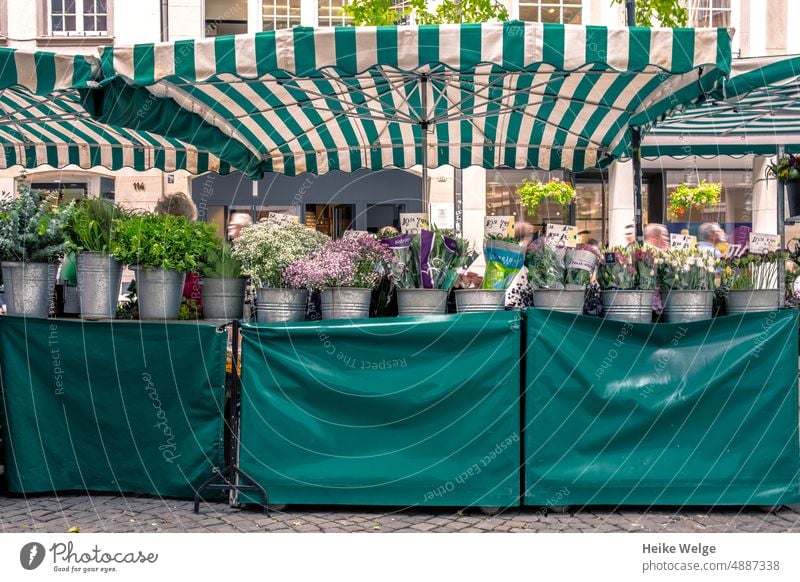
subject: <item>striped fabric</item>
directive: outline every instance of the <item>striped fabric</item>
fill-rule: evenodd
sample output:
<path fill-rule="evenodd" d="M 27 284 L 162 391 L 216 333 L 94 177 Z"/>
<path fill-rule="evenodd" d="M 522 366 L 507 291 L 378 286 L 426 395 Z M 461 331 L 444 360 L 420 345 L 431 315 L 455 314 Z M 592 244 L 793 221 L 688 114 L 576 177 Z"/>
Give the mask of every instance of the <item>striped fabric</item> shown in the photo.
<path fill-rule="evenodd" d="M 788 151 L 800 151 L 800 56 L 741 59 L 734 62 L 730 79 L 724 84 L 718 98 L 700 106 L 669 117 L 661 122 L 645 136 L 641 151 L 644 157 L 670 156 L 677 157 L 694 155 L 701 156 L 729 155 L 738 156 L 753 154 L 774 155 L 778 144 L 785 145 Z"/>
<path fill-rule="evenodd" d="M 64 89 L 85 89 L 96 85 L 95 78 L 100 70 L 97 58 L 80 55 L 63 55 L 50 52 L 32 52 L 0 47 L 0 89 L 11 87 L 20 87 L 34 94 L 41 95 Z"/>
<path fill-rule="evenodd" d="M 7 88 L 0 92 L 0 169 L 19 165 L 29 169 L 45 164 L 58 168 L 75 165 L 85 168 L 100 166 L 113 170 L 129 167 L 138 170 L 157 168 L 168 172 L 183 169 L 195 174 L 211 171 L 226 173 L 231 171 L 230 166 L 204 151 L 200 151 L 194 146 L 146 132 L 136 132 L 102 124 L 90 118 L 81 106 L 77 95 L 63 92 L 57 97 L 40 97 L 19 89 Z"/>
<path fill-rule="evenodd" d="M 297 28 L 253 35 L 107 48 L 101 54 L 104 99 L 115 99 L 121 87 L 132 87 L 180 105 L 185 116 L 162 115 L 159 123 L 145 127 L 134 110 L 113 123 L 181 137 L 218 155 L 220 144 L 187 138 L 187 127 L 202 122 L 215 126 L 229 139 L 244 145 L 257 162 L 249 173 L 256 178 L 266 171 L 293 175 L 308 171 L 321 174 L 331 170 L 442 165 L 580 170 L 604 163 L 628 151 L 630 126 L 642 126 L 711 92 L 730 68 L 730 41 L 727 29 L 617 29 L 516 22 L 505 23 L 406 27 Z M 105 103 L 104 111 L 124 109 L 115 103 Z M 428 145 L 423 152 L 423 133 Z"/>

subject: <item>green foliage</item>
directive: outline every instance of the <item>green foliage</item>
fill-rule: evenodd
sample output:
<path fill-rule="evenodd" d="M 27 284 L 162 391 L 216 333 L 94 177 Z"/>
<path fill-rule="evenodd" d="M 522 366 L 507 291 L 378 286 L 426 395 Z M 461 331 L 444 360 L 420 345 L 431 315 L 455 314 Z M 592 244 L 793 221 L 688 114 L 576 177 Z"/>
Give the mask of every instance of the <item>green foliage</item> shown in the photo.
<path fill-rule="evenodd" d="M 697 209 L 713 207 L 719 204 L 721 195 L 722 183 L 710 183 L 704 180 L 696 186 L 691 186 L 683 182 L 670 194 L 668 204 L 668 211 L 675 219 L 682 219 L 686 213 L 693 208 Z"/>
<path fill-rule="evenodd" d="M 425 0 L 412 0 L 406 4 L 396 4 L 389 0 L 354 0 L 342 8 L 342 12 L 353 19 L 353 24 L 360 26 L 380 26 L 400 24 L 412 20 L 418 25 L 433 24 L 451 24 L 485 22 L 493 20 L 506 21 L 510 16 L 503 5 L 495 0 L 443 0 L 431 13 Z"/>
<path fill-rule="evenodd" d="M 0 200 L 0 260 L 10 261 L 50 262 L 64 256 L 68 246 L 67 229 L 74 205 L 58 206 L 54 195 L 31 190 L 29 186 L 21 184 L 16 197 L 8 193 L 2 193 Z"/>
<path fill-rule="evenodd" d="M 533 214 L 543 200 L 548 199 L 552 201 L 566 209 L 574 199 L 576 195 L 576 190 L 570 183 L 554 179 L 544 183 L 524 179 L 516 191 L 520 198 L 521 203 L 528 208 L 529 214 Z"/>
<path fill-rule="evenodd" d="M 139 320 L 139 315 L 138 300 L 136 286 L 136 281 L 132 280 L 127 288 L 127 292 L 125 295 L 126 301 L 119 304 L 117 308 L 116 317 L 118 319 L 133 320 Z"/>
<path fill-rule="evenodd" d="M 70 240 L 70 246 L 78 252 L 83 251 L 109 253 L 111 248 L 111 236 L 115 220 L 123 220 L 130 216 L 129 212 L 115 205 L 112 201 L 102 198 L 83 199 L 76 204 L 74 211 L 71 216 L 67 233 Z"/>
<path fill-rule="evenodd" d="M 205 223 L 193 222 L 183 217 L 143 213 L 121 220 L 114 220 L 111 244 L 111 253 L 120 263 L 147 268 L 158 268 L 183 272 L 192 271 L 198 267 L 199 261 L 211 249 L 216 248 L 219 243 L 214 233 L 214 227 Z"/>
<path fill-rule="evenodd" d="M 232 256 L 232 247 L 230 243 L 226 242 L 221 247 L 209 249 L 200 267 L 200 272 L 203 277 L 208 278 L 242 278 L 242 262 Z"/>
<path fill-rule="evenodd" d="M 657 26 L 672 27 L 683 27 L 687 26 L 688 20 L 688 11 L 681 0 L 636 0 L 636 25 L 647 27 Z M 624 5 L 626 0 L 612 0 L 612 3 L 620 4 Z"/>
<path fill-rule="evenodd" d="M 203 318 L 202 307 L 197 299 L 192 299 L 183 297 L 180 306 L 178 320 L 198 320 Z"/>

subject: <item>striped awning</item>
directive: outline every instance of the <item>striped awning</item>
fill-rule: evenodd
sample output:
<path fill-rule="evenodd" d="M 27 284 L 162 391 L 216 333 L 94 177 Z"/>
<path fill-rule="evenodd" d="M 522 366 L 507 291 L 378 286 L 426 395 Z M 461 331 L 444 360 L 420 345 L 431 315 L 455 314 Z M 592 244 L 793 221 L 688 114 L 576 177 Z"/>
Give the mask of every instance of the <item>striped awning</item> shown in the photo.
<path fill-rule="evenodd" d="M 69 89 L 84 89 L 97 85 L 95 80 L 99 70 L 99 63 L 97 58 L 81 55 L 67 55 L 42 51 L 32 52 L 0 47 L 0 90 L 12 87 L 22 88 L 36 95 L 46 95 L 54 91 Z"/>
<path fill-rule="evenodd" d="M 248 35 L 102 49 L 102 92 L 86 103 L 102 122 L 175 137 L 209 151 L 256 178 L 269 171 L 295 175 L 310 172 L 438 165 L 582 170 L 607 162 L 629 151 L 629 127 L 650 125 L 655 119 L 705 97 L 730 71 L 730 39 L 727 29 L 659 29 L 568 26 L 517 22 L 436 26 L 299 28 Z"/>
<path fill-rule="evenodd" d="M 658 123 L 644 138 L 641 152 L 644 157 L 670 156 L 674 157 L 727 155 L 738 156 L 753 154 L 774 155 L 779 144 L 791 151 L 800 151 L 800 56 L 741 59 L 734 61 L 730 79 L 724 83 L 722 90 L 715 98 L 700 106 L 671 116 Z"/>

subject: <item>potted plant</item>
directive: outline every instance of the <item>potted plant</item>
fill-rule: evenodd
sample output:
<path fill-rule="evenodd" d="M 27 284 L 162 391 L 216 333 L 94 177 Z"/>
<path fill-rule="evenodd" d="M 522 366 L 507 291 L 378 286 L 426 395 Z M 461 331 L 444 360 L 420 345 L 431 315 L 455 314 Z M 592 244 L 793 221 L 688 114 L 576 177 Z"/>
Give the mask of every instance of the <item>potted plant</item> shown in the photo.
<path fill-rule="evenodd" d="M 602 300 L 604 316 L 608 320 L 647 323 L 651 322 L 656 281 L 655 258 L 653 250 L 642 248 L 612 247 L 604 250 L 598 273 L 598 282 L 602 290 Z"/>
<path fill-rule="evenodd" d="M 129 213 L 115 205 L 112 201 L 102 198 L 84 199 L 77 203 L 70 219 L 68 230 L 70 246 L 77 254 L 76 266 L 80 312 L 82 317 L 88 319 L 98 319 L 113 318 L 116 314 L 121 284 L 122 266 L 111 254 L 111 236 L 115 220 L 125 220 Z"/>
<path fill-rule="evenodd" d="M 735 258 L 724 260 L 721 269 L 721 286 L 724 291 L 728 314 L 756 311 L 772 311 L 778 309 L 780 304 L 780 296 L 778 276 L 779 264 L 788 258 L 788 253 L 776 252 L 772 252 L 764 254 L 750 254 Z"/>
<path fill-rule="evenodd" d="M 17 197 L 4 192 L 0 201 L 0 252 L 7 309 L 9 315 L 47 318 L 50 309 L 58 267 L 57 261 L 63 256 L 68 247 L 67 230 L 73 206 L 58 206 L 55 195 L 38 192 L 23 184 L 19 188 Z"/>
<path fill-rule="evenodd" d="M 790 154 L 781 158 L 774 163 L 768 165 L 767 170 L 767 176 L 773 176 L 784 184 L 787 197 L 787 219 L 796 219 L 800 218 L 800 156 Z"/>
<path fill-rule="evenodd" d="M 679 220 L 685 217 L 687 213 L 693 209 L 703 209 L 715 206 L 719 204 L 721 195 L 722 185 L 719 183 L 708 182 L 703 180 L 696 186 L 692 186 L 686 183 L 682 183 L 670 194 L 668 204 L 668 211 L 674 218 Z"/>
<path fill-rule="evenodd" d="M 250 277 L 257 291 L 256 312 L 257 321 L 261 323 L 296 321 L 302 321 L 305 316 L 309 290 L 303 284 L 295 285 L 285 282 L 284 273 L 287 266 L 319 248 L 329 239 L 326 235 L 300 224 L 291 223 L 283 225 L 278 225 L 262 222 L 244 228 L 233 246 L 232 256 L 241 262 L 243 274 Z"/>
<path fill-rule="evenodd" d="M 697 250 L 673 249 L 658 255 L 655 259 L 660 287 L 666 295 L 663 314 L 669 323 L 704 320 L 711 317 L 715 284 L 716 260 L 712 254 Z"/>
<path fill-rule="evenodd" d="M 178 319 L 186 273 L 197 268 L 201 258 L 206 256 L 207 252 L 219 244 L 212 225 L 191 221 L 184 217 L 163 214 L 141 213 L 122 219 L 115 220 L 112 233 L 111 254 L 121 263 L 130 265 L 136 274 L 139 314 L 141 319 Z"/>
<path fill-rule="evenodd" d="M 242 262 L 232 256 L 232 248 L 230 243 L 226 242 L 217 248 L 209 249 L 201 265 L 200 271 L 203 278 L 203 314 L 206 319 L 237 320 L 242 318 L 243 312 L 247 278 L 242 275 Z"/>
<path fill-rule="evenodd" d="M 395 260 L 392 251 L 372 237 L 332 239 L 317 250 L 288 266 L 284 272 L 283 280 L 285 285 L 297 288 L 320 289 L 322 319 L 351 319 L 368 317 L 372 291 L 377 285 Z"/>
<path fill-rule="evenodd" d="M 564 214 L 566 214 L 570 205 L 576 197 L 576 190 L 569 182 L 565 182 L 557 179 L 553 179 L 545 183 L 524 179 L 521 185 L 517 187 L 516 191 L 520 198 L 521 204 L 528 209 L 529 214 L 534 214 L 542 201 L 547 200 L 552 201 L 563 209 Z"/>

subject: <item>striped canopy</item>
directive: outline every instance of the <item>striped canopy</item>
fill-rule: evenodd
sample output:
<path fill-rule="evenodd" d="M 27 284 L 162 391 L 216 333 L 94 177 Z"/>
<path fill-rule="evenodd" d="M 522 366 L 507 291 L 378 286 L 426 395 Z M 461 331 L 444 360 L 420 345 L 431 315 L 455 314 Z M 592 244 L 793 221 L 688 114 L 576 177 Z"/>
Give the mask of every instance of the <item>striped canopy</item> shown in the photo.
<path fill-rule="evenodd" d="M 657 118 L 704 97 L 730 70 L 730 41 L 727 29 L 658 29 L 567 26 L 517 22 L 435 26 L 299 28 L 243 36 L 108 48 L 102 51 L 102 90 L 86 104 L 100 121 L 178 138 L 207 150 L 256 178 L 269 171 L 293 175 L 308 171 L 320 174 L 328 171 L 441 165 L 581 170 L 604 163 L 628 151 L 630 126 L 646 126 Z"/>
<path fill-rule="evenodd" d="M 693 155 L 701 156 L 762 154 L 775 155 L 777 145 L 783 145 L 793 151 L 800 151 L 800 56 L 741 59 L 734 61 L 730 78 L 723 86 L 717 97 L 694 109 L 689 109 L 664 119 L 644 138 L 641 152 L 644 157 L 668 156 L 679 157 Z"/>
<path fill-rule="evenodd" d="M 232 168 L 214 156 L 176 139 L 110 126 L 92 119 L 82 106 L 79 92 L 97 85 L 96 78 L 99 72 L 99 58 L 59 55 L 48 52 L 28 52 L 0 48 L 0 168 L 5 169 L 17 165 L 30 169 L 46 164 L 56 168 L 75 165 L 86 169 L 99 166 L 114 170 L 126 167 L 142 170 L 157 168 L 168 172 L 183 169 L 193 173 L 212 171 L 227 173 Z"/>

